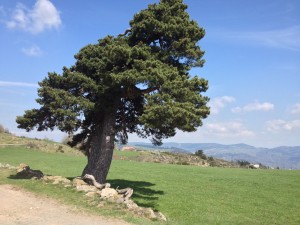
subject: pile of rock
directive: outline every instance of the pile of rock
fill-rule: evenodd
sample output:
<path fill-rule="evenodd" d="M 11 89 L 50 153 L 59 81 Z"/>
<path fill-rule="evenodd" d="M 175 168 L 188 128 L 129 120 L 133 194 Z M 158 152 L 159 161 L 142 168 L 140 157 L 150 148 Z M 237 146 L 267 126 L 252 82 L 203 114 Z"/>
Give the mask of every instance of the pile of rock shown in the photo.
<path fill-rule="evenodd" d="M 9 164 L 4 164 L 0 163 L 0 168 L 9 169 L 17 169 L 17 167 L 15 167 Z"/>
<path fill-rule="evenodd" d="M 17 174 L 15 176 L 19 178 L 30 179 L 39 179 L 44 181 L 44 182 L 63 185 L 65 187 L 74 187 L 78 191 L 85 193 L 86 196 L 91 197 L 100 197 L 101 202 L 97 207 L 102 207 L 104 206 L 103 202 L 108 202 L 118 204 L 122 204 L 127 209 L 137 215 L 145 217 L 150 219 L 155 220 L 167 221 L 166 217 L 160 212 L 156 212 L 152 209 L 138 206 L 135 202 L 130 199 L 133 193 L 133 188 L 117 189 L 111 188 L 109 183 L 104 184 L 100 184 L 96 182 L 93 176 L 88 174 L 83 177 L 75 177 L 72 181 L 64 177 L 60 176 L 51 176 L 45 175 L 39 170 L 33 170 L 26 164 L 22 163 L 17 170 Z M 94 184 L 89 184 L 89 181 Z"/>
<path fill-rule="evenodd" d="M 160 212 L 154 212 L 154 210 L 150 208 L 141 207 L 137 205 L 134 201 L 130 199 L 133 193 L 133 189 L 129 188 L 121 189 L 115 189 L 110 187 L 110 184 L 105 184 L 104 188 L 103 189 L 99 189 L 94 186 L 87 183 L 80 177 L 78 177 L 73 179 L 72 183 L 75 188 L 79 191 L 84 192 L 86 196 L 92 197 L 99 196 L 102 201 L 118 204 L 122 204 L 130 211 L 140 216 L 146 217 L 150 219 L 156 219 L 158 220 L 167 221 L 166 217 Z M 103 207 L 103 204 L 99 204 L 98 207 Z"/>

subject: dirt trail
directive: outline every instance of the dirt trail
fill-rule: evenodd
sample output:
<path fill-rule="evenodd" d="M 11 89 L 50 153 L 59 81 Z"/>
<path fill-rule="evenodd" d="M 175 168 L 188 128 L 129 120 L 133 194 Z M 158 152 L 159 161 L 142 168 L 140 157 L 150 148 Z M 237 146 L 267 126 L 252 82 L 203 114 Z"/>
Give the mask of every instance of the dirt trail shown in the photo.
<path fill-rule="evenodd" d="M 109 219 L 84 213 L 69 206 L 63 205 L 54 200 L 43 197 L 38 197 L 32 193 L 26 192 L 16 187 L 8 185 L 0 185 L 0 225 L 73 225 L 121 225 L 129 225 L 129 223 L 113 219 Z"/>

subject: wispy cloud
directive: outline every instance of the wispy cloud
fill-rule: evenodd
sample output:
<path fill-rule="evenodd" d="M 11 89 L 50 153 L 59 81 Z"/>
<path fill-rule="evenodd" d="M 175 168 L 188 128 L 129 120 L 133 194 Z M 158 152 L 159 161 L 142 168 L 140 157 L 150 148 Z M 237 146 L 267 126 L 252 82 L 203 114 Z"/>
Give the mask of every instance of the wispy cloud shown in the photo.
<path fill-rule="evenodd" d="M 38 46 L 34 45 L 28 48 L 22 48 L 21 50 L 24 54 L 28 56 L 37 57 L 42 55 L 42 51 Z"/>
<path fill-rule="evenodd" d="M 296 130 L 296 129 L 300 129 L 300 120 L 294 120 L 288 121 L 280 119 L 276 120 L 271 120 L 266 122 L 266 129 L 271 132 L 289 131 Z"/>
<path fill-rule="evenodd" d="M 33 83 L 19 82 L 14 82 L 4 81 L 0 81 L 0 88 L 1 86 L 4 87 L 39 87 L 38 84 Z"/>
<path fill-rule="evenodd" d="M 245 105 L 246 106 L 241 107 L 236 107 L 232 109 L 232 112 L 237 113 L 239 113 L 243 111 L 247 112 L 254 111 L 270 111 L 274 109 L 274 104 L 267 102 L 262 103 L 256 102 Z"/>
<path fill-rule="evenodd" d="M 240 122 L 232 121 L 232 122 L 212 123 L 210 123 L 205 126 L 208 132 L 212 133 L 217 136 L 224 137 L 251 137 L 255 136 L 255 133 L 252 131 L 246 128 L 244 124 Z"/>
<path fill-rule="evenodd" d="M 2 6 L 0 6 L 0 16 L 4 15 L 5 13 L 4 7 Z"/>
<path fill-rule="evenodd" d="M 292 106 L 290 110 L 290 113 L 293 114 L 300 114 L 300 103 L 297 103 L 293 105 Z"/>
<path fill-rule="evenodd" d="M 235 43 L 240 42 L 249 44 L 249 43 L 267 47 L 292 50 L 300 51 L 300 25 L 296 25 L 298 26 L 293 26 L 281 29 L 262 31 L 224 31 L 217 32 L 220 39 L 220 37 L 234 41 Z"/>
<path fill-rule="evenodd" d="M 46 29 L 58 28 L 62 24 L 59 12 L 52 3 L 48 0 L 37 0 L 35 4 L 32 9 L 29 8 L 22 3 L 18 3 L 10 18 L 6 23 L 7 27 L 11 29 L 19 29 L 35 34 L 43 32 Z"/>
<path fill-rule="evenodd" d="M 235 98 L 230 96 L 221 96 L 223 97 L 219 97 L 212 99 L 209 103 L 209 105 L 211 109 L 211 113 L 214 114 L 218 114 L 222 108 L 223 108 L 228 104 L 235 101 Z"/>

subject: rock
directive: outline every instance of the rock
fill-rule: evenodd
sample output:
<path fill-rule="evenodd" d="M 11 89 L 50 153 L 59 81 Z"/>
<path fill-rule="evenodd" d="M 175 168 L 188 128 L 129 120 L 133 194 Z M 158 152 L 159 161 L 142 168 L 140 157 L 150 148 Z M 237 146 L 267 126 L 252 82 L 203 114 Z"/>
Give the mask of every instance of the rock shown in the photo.
<path fill-rule="evenodd" d="M 111 188 L 105 188 L 101 190 L 101 194 L 100 195 L 102 199 L 107 199 L 112 198 L 116 199 L 118 197 L 118 193 L 115 189 Z"/>
<path fill-rule="evenodd" d="M 157 212 L 155 213 L 157 218 L 162 221 L 167 221 L 167 219 L 165 215 L 164 216 L 161 212 Z"/>
<path fill-rule="evenodd" d="M 98 194 L 95 192 L 87 192 L 85 195 L 85 196 L 90 197 L 94 197 Z"/>
<path fill-rule="evenodd" d="M 4 164 L 0 163 L 0 168 L 11 169 L 18 169 L 18 168 L 13 166 L 9 164 Z"/>
<path fill-rule="evenodd" d="M 144 207 L 143 212 L 145 216 L 146 217 L 150 219 L 156 219 L 157 218 L 153 210 L 154 209 L 149 208 L 145 208 Z"/>
<path fill-rule="evenodd" d="M 87 183 L 83 180 L 81 178 L 77 178 L 77 177 L 73 179 L 72 182 L 73 186 L 83 185 L 87 185 Z"/>
<path fill-rule="evenodd" d="M 139 206 L 131 200 L 128 200 L 124 202 L 124 203 L 129 210 L 134 210 L 138 208 L 139 208 Z"/>
<path fill-rule="evenodd" d="M 105 206 L 106 204 L 106 202 L 105 201 L 101 201 L 97 206 L 97 208 L 100 208 Z"/>
<path fill-rule="evenodd" d="M 60 184 L 60 183 L 64 185 L 68 185 L 72 182 L 70 180 L 64 177 L 60 176 L 44 176 L 43 179 L 45 182 L 52 182 L 54 184 Z"/>
<path fill-rule="evenodd" d="M 60 176 L 44 176 L 42 172 L 38 170 L 32 170 L 27 164 L 21 163 L 17 171 L 19 171 L 16 176 L 20 178 L 35 178 L 39 179 L 41 178 L 46 182 L 51 182 L 54 184 L 62 184 L 66 187 L 71 187 L 71 183 L 75 187 L 77 191 L 86 192 L 85 196 L 92 198 L 99 195 L 102 201 L 97 205 L 98 208 L 103 207 L 109 202 L 113 203 L 118 204 L 117 208 L 124 208 L 124 206 L 130 211 L 139 216 L 145 217 L 153 220 L 156 219 L 162 221 L 167 221 L 166 217 L 160 212 L 155 212 L 150 208 L 139 207 L 134 201 L 130 199 L 133 193 L 133 188 L 117 189 L 110 188 L 110 184 L 107 183 L 103 185 L 105 188 L 101 190 L 94 186 L 87 183 L 82 179 L 78 177 L 73 179 L 72 182 L 68 179 L 64 177 Z M 4 165 L 0 163 L 0 167 L 8 167 L 11 165 Z"/>
<path fill-rule="evenodd" d="M 119 196 L 116 201 L 117 204 L 123 204 L 125 201 L 125 199 L 121 196 Z"/>
<path fill-rule="evenodd" d="M 85 184 L 87 185 L 80 185 L 76 186 L 76 190 L 78 191 L 87 192 L 97 192 L 98 189 L 96 187 L 89 185 Z"/>
<path fill-rule="evenodd" d="M 21 163 L 18 168 L 17 171 L 17 172 L 21 172 L 22 171 L 27 167 L 29 167 L 27 164 L 23 163 Z"/>

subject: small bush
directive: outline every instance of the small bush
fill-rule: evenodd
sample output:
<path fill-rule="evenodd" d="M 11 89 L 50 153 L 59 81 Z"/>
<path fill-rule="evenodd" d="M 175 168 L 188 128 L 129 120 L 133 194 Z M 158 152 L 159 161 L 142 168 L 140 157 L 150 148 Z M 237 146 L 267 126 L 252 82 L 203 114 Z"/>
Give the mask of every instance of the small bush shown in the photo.
<path fill-rule="evenodd" d="M 178 165 L 190 165 L 190 163 L 186 161 L 180 161 L 175 163 Z"/>
<path fill-rule="evenodd" d="M 237 160 L 236 163 L 241 167 L 246 167 L 250 165 L 250 162 L 249 162 L 245 160 Z"/>
<path fill-rule="evenodd" d="M 207 160 L 207 156 L 204 154 L 203 150 L 197 150 L 195 153 L 195 155 L 201 158 L 202 159 Z"/>
<path fill-rule="evenodd" d="M 211 156 L 206 159 L 211 162 L 214 161 L 214 158 Z"/>
<path fill-rule="evenodd" d="M 64 153 L 63 146 L 60 145 L 56 151 L 57 152 Z"/>

